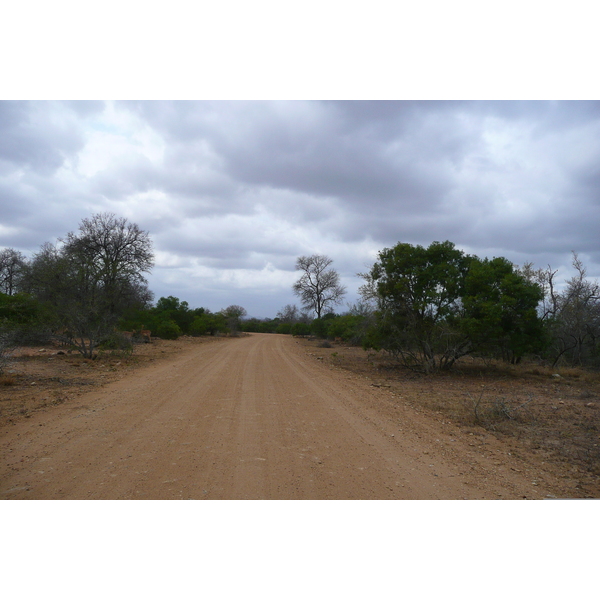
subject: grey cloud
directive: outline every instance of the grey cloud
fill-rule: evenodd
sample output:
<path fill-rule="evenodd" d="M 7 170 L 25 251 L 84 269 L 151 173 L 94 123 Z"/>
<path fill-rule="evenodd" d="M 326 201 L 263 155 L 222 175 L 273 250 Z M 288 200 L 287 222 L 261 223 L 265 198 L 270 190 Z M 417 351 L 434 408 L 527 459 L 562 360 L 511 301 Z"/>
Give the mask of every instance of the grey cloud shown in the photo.
<path fill-rule="evenodd" d="M 365 210 L 365 203 L 376 203 L 379 210 L 394 212 L 398 204 L 415 208 L 424 204 L 434 207 L 452 187 L 448 166 L 435 164 L 437 156 L 444 151 L 456 153 L 462 142 L 459 135 L 444 136 L 443 132 L 428 129 L 427 136 L 437 138 L 429 144 L 420 139 L 418 147 L 413 142 L 419 138 L 418 132 L 387 142 L 376 137 L 364 123 L 349 123 L 338 116 L 337 124 L 332 126 L 325 121 L 316 120 L 310 130 L 291 121 L 282 125 L 282 130 L 276 130 L 274 125 L 263 128 L 255 124 L 255 130 L 229 140 L 215 140 L 215 147 L 226 157 L 227 167 L 233 177 L 254 185 L 265 185 L 304 192 L 308 194 L 337 197 L 361 211 Z"/>
<path fill-rule="evenodd" d="M 94 212 L 105 209 L 86 188 L 64 186 L 60 181 L 35 171 L 25 171 L 16 181 L 0 177 L 0 224 L 8 226 L 16 232 L 6 236 L 0 236 L 0 246 L 14 247 L 28 254 L 36 251 L 43 242 L 52 241 L 76 228 L 80 220 Z"/>
<path fill-rule="evenodd" d="M 368 238 L 379 249 L 403 241 L 425 244 L 448 238 L 456 244 L 502 255 L 544 257 L 549 246 L 562 256 L 579 244 L 591 255 L 597 246 L 597 204 L 598 151 L 588 144 L 577 149 L 589 157 L 576 165 L 569 165 L 569 153 L 598 120 L 600 103 L 510 102 L 238 102 L 229 103 L 145 103 L 127 107 L 141 116 L 169 142 L 173 159 L 167 170 L 175 169 L 180 160 L 183 183 L 187 171 L 190 183 L 182 192 L 192 202 L 203 195 L 190 173 L 208 164 L 214 173 L 241 186 L 225 201 L 232 212 L 242 211 L 250 196 L 240 197 L 239 193 L 246 186 L 281 198 L 262 204 L 279 216 L 310 230 L 307 246 L 297 247 L 298 255 L 317 248 L 322 238 L 355 245 Z M 248 257 L 252 246 L 232 236 L 222 245 L 213 243 L 199 250 L 211 256 L 212 265 L 232 266 L 253 264 Z M 491 152 L 489 134 L 509 135 L 498 156 Z M 338 258 L 338 264 L 350 273 L 353 253 Z M 282 263 L 293 258 L 293 247 Z M 520 204 L 531 210 L 516 210 Z"/>
<path fill-rule="evenodd" d="M 256 153 L 244 161 L 248 148 L 228 150 L 235 175 L 258 184 L 263 182 L 308 191 L 314 194 L 325 193 L 343 198 L 344 209 L 356 211 L 356 221 L 347 230 L 340 221 L 337 230 L 345 240 L 352 241 L 367 233 L 375 239 L 392 240 L 401 236 L 405 239 L 455 239 L 482 244 L 491 237 L 499 238 L 506 247 L 534 250 L 553 242 L 560 251 L 578 233 L 570 229 L 573 200 L 577 190 L 577 176 L 568 180 L 561 199 L 555 199 L 556 191 L 547 190 L 549 200 L 557 205 L 553 215 L 543 211 L 531 217 L 520 217 L 503 210 L 498 215 L 492 204 L 504 196 L 497 184 L 511 177 L 504 166 L 485 154 L 486 149 L 481 139 L 480 120 L 489 114 L 499 117 L 503 103 L 478 106 L 475 117 L 466 120 L 466 133 L 461 132 L 460 117 L 472 104 L 458 103 L 423 103 L 409 108 L 414 123 L 408 125 L 403 121 L 403 137 L 397 140 L 396 164 L 384 153 L 385 145 L 353 138 L 357 150 L 341 141 L 317 140 L 312 145 L 314 153 L 310 156 L 290 150 L 282 143 L 269 145 L 273 139 L 287 141 L 285 137 L 255 140 Z M 502 179 L 478 186 L 479 206 L 473 205 L 462 215 L 441 206 L 441 201 L 453 194 L 469 196 L 469 183 L 461 183 L 452 172 L 473 152 L 483 153 L 476 157 L 479 174 L 494 173 Z M 549 104 L 525 103 L 508 112 L 511 120 L 531 118 L 534 123 L 542 123 L 545 113 L 554 113 L 546 136 L 565 126 L 569 119 L 562 114 L 567 109 Z M 519 194 L 523 202 L 529 202 L 527 186 L 543 184 L 544 172 L 531 181 L 530 165 L 524 155 L 511 179 L 522 177 L 520 188 L 508 192 Z M 585 247 L 593 242 L 596 233 L 597 220 L 592 218 L 578 234 Z M 592 168 L 588 177 L 579 178 L 592 191 L 597 171 Z M 561 164 L 542 157 L 549 172 L 561 170 Z M 597 105 L 593 105 L 581 112 L 595 119 Z M 573 215 L 573 221 L 579 224 L 586 223 L 585 215 Z M 368 115 L 376 111 L 376 105 L 366 105 Z M 587 207 L 594 197 L 588 197 L 583 202 Z M 392 107 L 384 106 L 384 112 L 392 112 Z M 343 128 L 346 133 L 353 128 L 347 125 Z M 480 212 L 480 222 L 472 220 Z M 580 125 L 583 116 L 574 120 Z"/>
<path fill-rule="evenodd" d="M 416 103 L 371 102 L 273 103 L 250 102 L 230 103 L 129 103 L 124 106 L 140 115 L 167 139 L 174 142 L 174 150 L 185 162 L 205 165 L 210 162 L 234 179 L 251 185 L 294 190 L 310 194 L 340 197 L 362 209 L 365 202 L 377 202 L 381 210 L 389 203 L 401 202 L 406 205 L 435 204 L 452 186 L 450 174 L 453 162 L 460 161 L 473 142 L 473 136 L 457 127 L 456 118 L 447 110 L 428 111 L 424 105 Z M 199 147 L 200 140 L 206 149 L 195 153 L 190 139 Z M 447 164 L 438 163 L 441 156 Z"/>
<path fill-rule="evenodd" d="M 201 260 L 203 265 L 225 269 L 250 268 L 262 269 L 267 261 L 277 267 L 284 267 L 295 261 L 297 248 L 288 240 L 267 235 L 259 229 L 246 230 L 235 226 L 222 225 L 218 226 L 198 223 L 198 227 L 184 233 L 176 229 L 171 231 L 165 231 L 157 237 L 157 241 L 164 247 L 168 247 L 170 252 L 174 252 L 178 255 Z"/>
<path fill-rule="evenodd" d="M 16 228 L 26 239 L 37 237 L 36 245 L 75 228 L 81 218 L 100 210 L 122 211 L 153 234 L 157 250 L 179 256 L 183 262 L 222 269 L 263 269 L 266 262 L 290 272 L 298 255 L 334 248 L 338 255 L 332 257 L 347 276 L 365 268 L 357 258 L 400 241 L 424 244 L 448 239 L 481 255 L 485 253 L 568 264 L 571 249 L 590 256 L 589 274 L 599 271 L 600 102 L 122 102 L 116 103 L 119 118 L 108 126 L 119 129 L 119 157 L 128 144 L 132 151 L 89 179 L 77 171 L 77 157 L 89 137 L 102 130 L 104 103 L 0 103 L 0 193 L 2 223 Z M 162 138 L 164 154 L 150 152 L 147 157 L 137 144 L 149 144 L 147 130 L 128 138 L 140 119 Z M 178 276 L 187 290 L 184 271 L 164 268 L 172 285 Z M 293 234 L 283 234 L 286 222 Z"/>
<path fill-rule="evenodd" d="M 112 199 L 120 199 L 130 194 L 149 191 L 147 190 L 159 188 L 156 168 L 148 158 L 139 154 L 99 172 L 90 178 L 90 189 L 94 192 Z"/>
<path fill-rule="evenodd" d="M 599 189 L 600 191 L 600 162 L 592 165 L 589 165 L 585 168 L 580 170 L 576 175 L 578 184 L 584 193 L 590 194 L 592 200 L 598 201 L 600 198 Z"/>
<path fill-rule="evenodd" d="M 60 112 L 53 103 L 35 102 L 6 101 L 0 103 L 0 159 L 22 167 L 27 167 L 49 176 L 64 163 L 67 157 L 74 155 L 82 148 L 85 142 L 81 131 L 76 121 L 64 115 L 57 116 Z"/>
<path fill-rule="evenodd" d="M 131 111 L 146 121 L 168 141 L 172 143 L 186 143 L 202 138 L 209 132 L 214 131 L 215 126 L 222 123 L 223 113 L 227 111 L 227 106 L 236 106 L 236 102 L 209 102 L 175 101 L 168 102 L 162 101 L 122 101 L 117 103 L 120 108 Z"/>
<path fill-rule="evenodd" d="M 80 101 L 65 101 L 64 104 L 81 117 L 87 117 L 101 114 L 105 109 L 106 103 L 103 101 L 99 101 L 87 100 L 83 101 L 79 100 Z"/>
<path fill-rule="evenodd" d="M 29 215 L 29 210 L 28 205 L 19 189 L 15 189 L 14 183 L 0 180 L 0 223 L 15 223 L 27 218 Z"/>

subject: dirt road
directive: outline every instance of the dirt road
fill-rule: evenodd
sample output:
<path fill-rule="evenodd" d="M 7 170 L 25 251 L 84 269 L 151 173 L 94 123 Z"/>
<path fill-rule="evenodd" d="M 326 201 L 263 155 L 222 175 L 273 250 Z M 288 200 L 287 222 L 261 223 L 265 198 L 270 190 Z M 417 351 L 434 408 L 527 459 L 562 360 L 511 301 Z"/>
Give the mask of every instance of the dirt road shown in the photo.
<path fill-rule="evenodd" d="M 374 388 L 361 377 L 329 368 L 289 336 L 255 334 L 221 343 L 198 345 L 101 388 L 3 428 L 1 442 L 0 499 L 476 499 L 569 497 L 565 484 L 551 473 L 523 461 L 497 440 L 467 440 L 450 424 L 415 411 L 385 389 Z"/>

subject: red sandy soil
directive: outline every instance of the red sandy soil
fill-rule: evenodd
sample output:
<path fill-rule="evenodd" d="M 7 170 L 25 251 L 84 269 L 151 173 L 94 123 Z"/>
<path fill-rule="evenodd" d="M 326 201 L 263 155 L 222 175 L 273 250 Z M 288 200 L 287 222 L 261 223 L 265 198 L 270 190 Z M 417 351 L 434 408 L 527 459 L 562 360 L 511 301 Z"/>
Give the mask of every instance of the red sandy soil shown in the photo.
<path fill-rule="evenodd" d="M 360 356 L 360 349 L 319 350 L 314 343 L 281 335 L 253 334 L 241 338 L 158 341 L 135 350 L 134 358 L 104 356 L 90 362 L 72 354 L 56 354 L 57 349 L 33 350 L 10 364 L 0 391 L 0 446 L 3 459 L 0 465 L 0 499 L 525 499 L 599 497 L 598 477 L 577 463 L 556 460 L 516 438 L 475 425 L 468 427 L 431 406 L 424 408 L 414 400 L 420 395 L 455 395 L 460 384 L 470 393 L 467 380 L 391 378 L 363 369 L 348 370 L 341 354 Z"/>

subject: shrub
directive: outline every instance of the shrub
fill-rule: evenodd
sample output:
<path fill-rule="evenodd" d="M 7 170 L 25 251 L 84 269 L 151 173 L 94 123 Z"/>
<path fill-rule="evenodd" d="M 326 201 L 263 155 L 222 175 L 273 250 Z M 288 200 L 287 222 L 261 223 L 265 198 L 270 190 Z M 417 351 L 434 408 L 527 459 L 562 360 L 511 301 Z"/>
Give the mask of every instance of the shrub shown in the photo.
<path fill-rule="evenodd" d="M 312 334 L 319 338 L 326 338 L 328 335 L 328 329 L 331 321 L 324 318 L 317 319 L 313 320 L 310 327 Z"/>
<path fill-rule="evenodd" d="M 99 348 L 103 350 L 112 350 L 121 351 L 125 353 L 133 353 L 133 344 L 131 338 L 127 336 L 121 331 L 114 332 L 99 345 Z"/>
<path fill-rule="evenodd" d="M 181 330 L 179 326 L 172 320 L 162 321 L 158 326 L 157 331 L 158 338 L 159 336 L 161 339 L 176 340 L 181 334 Z"/>
<path fill-rule="evenodd" d="M 292 330 L 292 324 L 290 323 L 282 323 L 278 325 L 276 329 L 276 333 L 281 334 L 290 334 Z"/>
<path fill-rule="evenodd" d="M 349 315 L 337 316 L 330 324 L 328 330 L 328 338 L 340 338 L 346 342 L 353 344 L 362 345 L 369 322 L 366 317 L 359 315 Z"/>
<path fill-rule="evenodd" d="M 208 325 L 207 320 L 202 316 L 200 316 L 195 318 L 191 325 L 189 329 L 189 333 L 193 336 L 199 336 L 206 335 L 208 331 Z"/>
<path fill-rule="evenodd" d="M 298 322 L 293 325 L 291 329 L 291 334 L 295 336 L 304 336 L 310 334 L 310 325 L 302 322 Z"/>

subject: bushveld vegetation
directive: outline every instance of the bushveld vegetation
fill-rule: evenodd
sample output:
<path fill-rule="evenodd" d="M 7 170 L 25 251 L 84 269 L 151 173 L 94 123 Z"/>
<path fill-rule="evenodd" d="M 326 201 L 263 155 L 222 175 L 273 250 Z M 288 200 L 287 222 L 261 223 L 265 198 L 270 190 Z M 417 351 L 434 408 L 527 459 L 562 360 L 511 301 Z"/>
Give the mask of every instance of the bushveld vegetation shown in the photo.
<path fill-rule="evenodd" d="M 154 303 L 144 275 L 153 267 L 154 257 L 149 235 L 134 224 L 108 213 L 83 220 L 77 232 L 71 232 L 54 244 L 45 243 L 31 259 L 12 249 L 0 250 L 0 367 L 10 348 L 17 344 L 45 343 L 52 339 L 71 345 L 87 358 L 95 358 L 98 348 L 130 348 L 133 341 L 147 341 L 148 335 L 173 340 L 182 335 L 199 336 L 253 332 L 289 334 L 341 341 L 370 350 L 383 351 L 401 365 L 415 371 L 428 372 L 448 370 L 465 355 L 516 363 L 529 356 L 552 366 L 569 365 L 600 368 L 600 284 L 588 279 L 582 262 L 575 253 L 572 260 L 576 276 L 560 285 L 555 269 L 534 269 L 530 263 L 518 268 L 504 258 L 483 259 L 463 253 L 450 242 L 435 242 L 426 248 L 403 243 L 381 251 L 370 271 L 358 275 L 365 281 L 360 290 L 361 300 L 339 315 L 334 312 L 346 293 L 329 257 L 320 255 L 298 257 L 296 268 L 302 274 L 293 287 L 303 306 L 285 305 L 273 319 L 247 318 L 246 310 L 235 303 L 214 314 L 206 308 L 193 308 L 175 296 L 162 297 Z"/>
<path fill-rule="evenodd" d="M 588 279 L 582 261 L 574 253 L 573 266 L 577 274 L 559 289 L 555 273 L 551 268 L 535 270 L 530 262 L 519 268 L 503 257 L 484 259 L 466 254 L 447 241 L 432 243 L 428 248 L 402 243 L 380 252 L 378 260 L 368 272 L 358 275 L 365 281 L 360 290 L 362 300 L 340 316 L 332 312 L 311 320 L 294 306 L 286 306 L 278 316 L 281 323 L 277 332 L 293 334 L 295 324 L 303 324 L 304 330 L 317 337 L 342 340 L 347 343 L 386 353 L 401 365 L 414 371 L 429 372 L 449 370 L 461 357 L 469 356 L 518 364 L 526 356 L 555 367 L 559 364 L 598 369 L 600 365 L 600 284 Z M 310 288 L 304 288 L 304 308 L 314 308 L 315 300 L 310 300 Z"/>
<path fill-rule="evenodd" d="M 242 307 L 233 305 L 215 314 L 204 308 L 191 309 L 188 303 L 172 296 L 161 298 L 153 305 L 153 295 L 144 276 L 153 268 L 154 258 L 150 236 L 136 225 L 106 212 L 82 221 L 77 232 L 70 232 L 55 244 L 45 243 L 31 259 L 12 249 L 0 251 L 0 371 L 13 346 L 48 342 L 53 340 L 76 349 L 86 358 L 93 359 L 101 348 L 131 350 L 134 341 L 147 341 L 152 335 L 173 340 L 182 335 L 215 335 L 219 333 L 238 333 L 241 329 L 241 321 L 246 313 Z"/>

